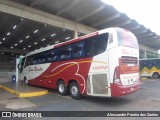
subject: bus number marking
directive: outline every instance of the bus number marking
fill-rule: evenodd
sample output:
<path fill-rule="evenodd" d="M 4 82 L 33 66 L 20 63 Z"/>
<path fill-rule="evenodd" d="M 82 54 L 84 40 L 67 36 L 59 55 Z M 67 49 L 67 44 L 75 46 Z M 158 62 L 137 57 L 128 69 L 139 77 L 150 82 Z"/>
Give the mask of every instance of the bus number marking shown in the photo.
<path fill-rule="evenodd" d="M 104 70 L 108 69 L 108 66 L 97 66 L 93 67 L 93 70 Z"/>
<path fill-rule="evenodd" d="M 43 69 L 42 68 L 34 67 L 35 68 L 30 67 L 29 66 L 28 71 L 43 71 Z"/>

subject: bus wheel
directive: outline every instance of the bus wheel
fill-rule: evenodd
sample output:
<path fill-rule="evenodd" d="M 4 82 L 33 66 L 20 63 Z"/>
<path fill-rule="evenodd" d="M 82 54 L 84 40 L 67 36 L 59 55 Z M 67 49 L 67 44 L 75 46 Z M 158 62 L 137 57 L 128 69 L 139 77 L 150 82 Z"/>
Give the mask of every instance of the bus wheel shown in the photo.
<path fill-rule="evenodd" d="M 64 81 L 59 81 L 57 85 L 57 89 L 59 94 L 62 95 L 66 95 L 67 93 L 67 85 L 66 87 Z"/>
<path fill-rule="evenodd" d="M 70 84 L 70 94 L 73 99 L 80 99 L 81 97 L 80 91 L 78 83 L 74 82 Z"/>
<path fill-rule="evenodd" d="M 153 74 L 153 78 L 155 78 L 156 79 L 160 77 L 159 75 L 160 74 L 156 72 L 154 73 Z"/>

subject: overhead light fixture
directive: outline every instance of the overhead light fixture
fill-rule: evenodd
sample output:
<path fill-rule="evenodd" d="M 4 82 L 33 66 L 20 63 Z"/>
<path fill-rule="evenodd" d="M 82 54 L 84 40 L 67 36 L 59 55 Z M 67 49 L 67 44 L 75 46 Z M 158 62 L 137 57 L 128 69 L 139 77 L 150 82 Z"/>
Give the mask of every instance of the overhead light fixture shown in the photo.
<path fill-rule="evenodd" d="M 26 50 L 26 48 L 23 48 L 23 50 Z"/>
<path fill-rule="evenodd" d="M 57 43 L 59 43 L 59 41 L 54 42 Z"/>
<path fill-rule="evenodd" d="M 22 40 L 18 41 L 21 43 L 24 41 Z"/>
<path fill-rule="evenodd" d="M 36 33 L 39 31 L 39 30 L 38 29 L 33 32 Z"/>
<path fill-rule="evenodd" d="M 42 41 L 45 41 L 47 39 L 43 38 Z"/>
<path fill-rule="evenodd" d="M 71 38 L 69 37 L 64 38 L 67 40 Z"/>
<path fill-rule="evenodd" d="M 30 48 L 31 46 L 32 45 L 27 46 Z"/>
<path fill-rule="evenodd" d="M 12 55 L 14 55 L 13 53 Z"/>
<path fill-rule="evenodd" d="M 3 43 L 1 42 L 0 42 L 1 45 Z"/>
<path fill-rule="evenodd" d="M 57 34 L 52 34 L 51 37 L 55 36 Z"/>
<path fill-rule="evenodd" d="M 23 20 L 23 18 L 20 19 Z"/>
<path fill-rule="evenodd" d="M 3 38 L 4 41 L 6 38 Z"/>
<path fill-rule="evenodd" d="M 29 35 L 25 37 L 27 38 L 26 39 L 30 37 Z"/>
<path fill-rule="evenodd" d="M 14 29 L 18 26 L 16 25 L 14 25 L 13 28 Z"/>
<path fill-rule="evenodd" d="M 7 35 L 8 37 L 10 34 L 10 32 L 8 32 Z"/>
<path fill-rule="evenodd" d="M 0 53 L 3 55 L 5 53 Z"/>
<path fill-rule="evenodd" d="M 36 45 L 39 43 L 37 42 L 33 43 Z"/>
<path fill-rule="evenodd" d="M 17 46 L 17 44 L 14 45 Z"/>
<path fill-rule="evenodd" d="M 45 26 L 47 26 L 46 23 Z"/>
<path fill-rule="evenodd" d="M 12 49 L 13 49 L 13 46 L 9 47 Z"/>
<path fill-rule="evenodd" d="M 66 29 L 63 29 L 63 31 L 66 31 Z"/>

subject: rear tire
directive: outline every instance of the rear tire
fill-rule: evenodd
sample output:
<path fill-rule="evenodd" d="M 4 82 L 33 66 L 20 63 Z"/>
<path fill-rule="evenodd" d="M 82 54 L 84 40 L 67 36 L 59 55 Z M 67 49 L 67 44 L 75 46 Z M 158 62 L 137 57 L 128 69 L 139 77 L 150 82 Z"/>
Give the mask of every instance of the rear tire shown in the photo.
<path fill-rule="evenodd" d="M 69 88 L 70 94 L 70 96 L 74 99 L 80 99 L 81 97 L 80 90 L 79 86 L 77 82 L 74 82 L 70 84 L 70 90 Z"/>
<path fill-rule="evenodd" d="M 160 77 L 159 73 L 155 72 L 156 73 L 153 73 L 152 77 L 156 79 Z"/>
<path fill-rule="evenodd" d="M 66 87 L 64 81 L 59 81 L 57 84 L 57 89 L 59 94 L 63 96 L 67 94 L 68 91 L 67 86 Z"/>

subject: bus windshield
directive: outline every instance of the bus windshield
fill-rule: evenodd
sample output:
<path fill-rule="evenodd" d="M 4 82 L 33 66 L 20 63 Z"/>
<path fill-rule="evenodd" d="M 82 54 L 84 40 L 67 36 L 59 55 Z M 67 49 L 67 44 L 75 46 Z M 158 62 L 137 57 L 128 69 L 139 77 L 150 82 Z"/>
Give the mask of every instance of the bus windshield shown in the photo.
<path fill-rule="evenodd" d="M 118 29 L 117 29 L 118 43 L 119 46 L 125 46 L 134 48 L 138 48 L 138 43 L 136 37 L 130 32 L 126 30 Z"/>

